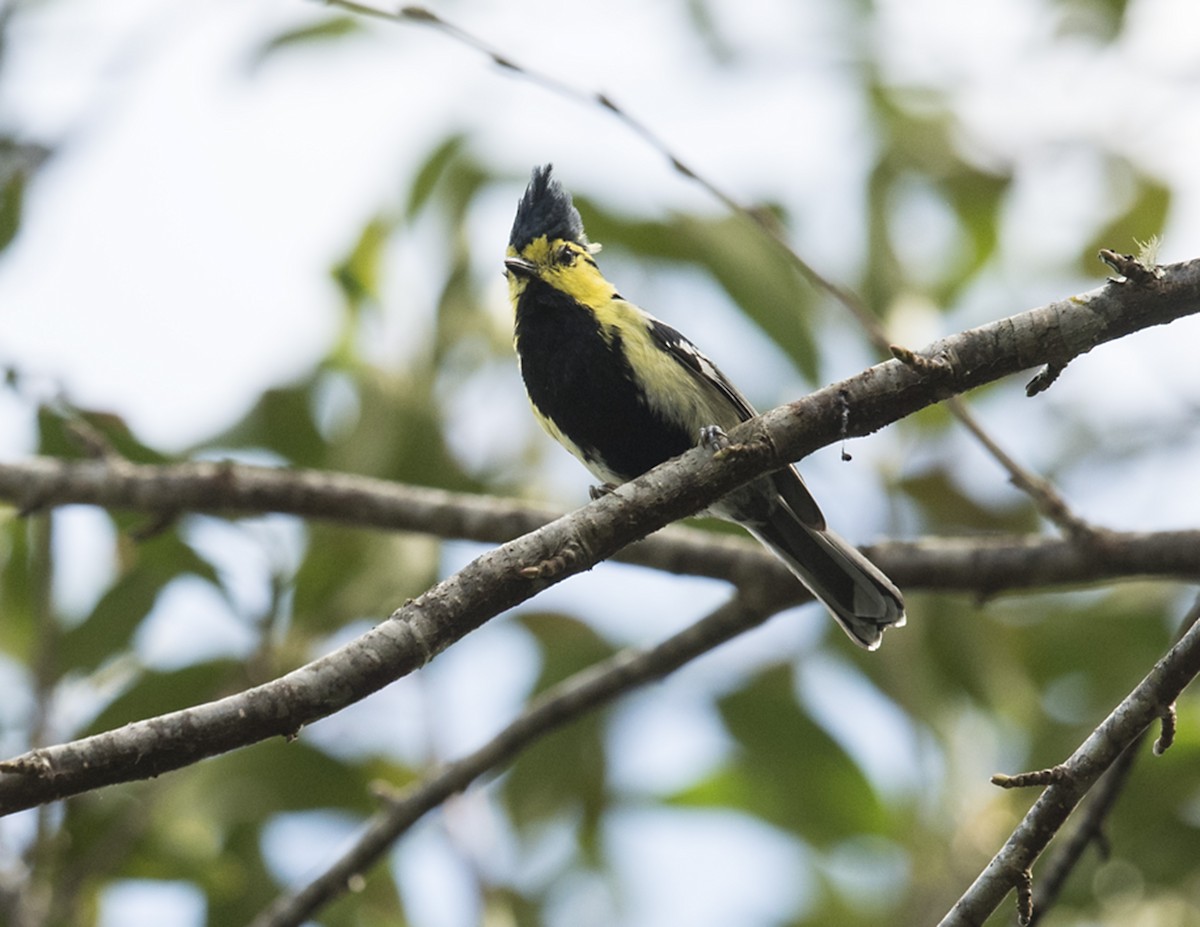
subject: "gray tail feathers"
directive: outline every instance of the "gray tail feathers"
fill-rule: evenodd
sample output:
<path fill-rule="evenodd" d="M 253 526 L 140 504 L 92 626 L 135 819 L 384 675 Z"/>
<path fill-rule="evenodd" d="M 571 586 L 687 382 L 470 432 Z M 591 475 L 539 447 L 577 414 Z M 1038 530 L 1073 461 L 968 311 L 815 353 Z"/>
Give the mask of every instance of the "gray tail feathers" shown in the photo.
<path fill-rule="evenodd" d="M 906 620 L 902 595 L 893 583 L 858 550 L 828 529 L 808 527 L 785 508 L 779 507 L 764 521 L 741 521 L 742 525 L 776 554 L 814 595 L 827 607 L 850 637 L 861 646 L 869 650 L 878 649 L 885 628 L 903 626 Z"/>

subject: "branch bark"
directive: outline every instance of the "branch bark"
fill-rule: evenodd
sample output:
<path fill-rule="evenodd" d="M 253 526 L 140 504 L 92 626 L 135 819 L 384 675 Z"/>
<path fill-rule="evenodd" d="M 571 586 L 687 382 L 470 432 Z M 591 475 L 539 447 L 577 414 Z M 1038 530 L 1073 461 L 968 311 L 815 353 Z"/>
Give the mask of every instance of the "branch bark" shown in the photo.
<path fill-rule="evenodd" d="M 228 462 L 192 462 L 142 466 L 115 457 L 74 461 L 40 457 L 0 465 L 0 496 L 26 511 L 73 504 L 91 504 L 110 509 L 144 512 L 159 521 L 188 512 L 235 516 L 282 513 L 370 528 L 410 531 L 486 543 L 502 543 L 543 527 L 568 513 L 531 503 L 399 484 L 350 474 L 259 467 Z M 1013 590 L 1112 580 L 1135 576 L 1200 577 L 1200 531 L 1119 532 L 1096 529 L 1083 537 L 996 535 L 880 542 L 866 550 L 904 588 L 968 592 L 983 596 Z M 785 567 L 758 544 L 742 538 L 673 525 L 616 553 L 612 559 L 675 573 L 721 579 L 739 586 L 770 584 L 794 590 L 788 605 L 810 598 Z"/>
<path fill-rule="evenodd" d="M 1060 844 L 1039 872 L 1032 897 L 1033 910 L 1029 922 L 1029 927 L 1039 924 L 1056 902 L 1068 878 L 1080 861 L 1087 848 L 1095 843 L 1102 855 L 1107 856 L 1107 850 L 1103 829 L 1105 822 L 1125 787 L 1145 736 L 1144 730 L 1122 753 L 1114 764 L 1108 768 L 1093 789 L 1078 824 L 1068 838 Z"/>
<path fill-rule="evenodd" d="M 0 812 L 5 813 L 120 781 L 150 777 L 271 736 L 290 736 L 305 724 L 336 711 L 417 668 L 490 617 L 525 600 L 551 584 L 587 568 L 669 522 L 697 511 L 737 486 L 835 440 L 868 433 L 941 399 L 1037 364 L 1060 366 L 1105 341 L 1200 310 L 1200 260 L 1170 266 L 1140 284 L 1110 282 L 1099 289 L 941 340 L 925 353 L 932 363 L 919 370 L 896 361 L 888 361 L 742 425 L 731 433 L 732 447 L 718 457 L 697 448 L 562 519 L 482 555 L 459 572 L 395 611 L 388 620 L 336 651 L 271 682 L 221 700 L 133 724 L 76 742 L 37 750 L 0 765 Z"/>

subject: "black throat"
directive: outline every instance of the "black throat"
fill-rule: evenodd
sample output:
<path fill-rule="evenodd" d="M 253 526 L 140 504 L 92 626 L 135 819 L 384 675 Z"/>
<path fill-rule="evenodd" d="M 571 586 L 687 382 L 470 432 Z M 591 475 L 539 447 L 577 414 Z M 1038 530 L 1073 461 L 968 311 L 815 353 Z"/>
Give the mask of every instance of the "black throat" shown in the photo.
<path fill-rule="evenodd" d="M 554 423 L 582 452 L 587 463 L 599 463 L 626 481 L 691 448 L 697 437 L 686 434 L 678 424 L 665 419 L 650 408 L 625 355 L 619 335 L 606 339 L 594 314 L 567 295 L 537 279 L 530 280 L 516 307 L 515 339 L 523 377 L 531 402 L 542 415 Z"/>

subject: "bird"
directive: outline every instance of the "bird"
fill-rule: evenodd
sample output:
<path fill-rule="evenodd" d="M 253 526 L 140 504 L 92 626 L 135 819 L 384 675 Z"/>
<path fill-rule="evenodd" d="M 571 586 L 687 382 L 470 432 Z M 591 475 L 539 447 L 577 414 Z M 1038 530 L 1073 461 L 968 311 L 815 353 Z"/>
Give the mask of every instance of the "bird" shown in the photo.
<path fill-rule="evenodd" d="M 599 245 L 589 242 L 574 201 L 547 165 L 535 167 L 516 211 L 503 264 L 514 317 L 514 346 L 520 372 L 535 418 L 608 489 L 632 479 L 755 416 L 755 409 L 710 359 L 678 331 L 623 297 L 601 272 L 596 261 Z M 854 642 L 869 651 L 879 647 L 884 629 L 905 624 L 903 596 L 894 584 L 864 555 L 828 528 L 823 513 L 793 465 L 753 480 L 715 502 L 707 512 L 742 526 L 775 555 L 829 611 Z"/>

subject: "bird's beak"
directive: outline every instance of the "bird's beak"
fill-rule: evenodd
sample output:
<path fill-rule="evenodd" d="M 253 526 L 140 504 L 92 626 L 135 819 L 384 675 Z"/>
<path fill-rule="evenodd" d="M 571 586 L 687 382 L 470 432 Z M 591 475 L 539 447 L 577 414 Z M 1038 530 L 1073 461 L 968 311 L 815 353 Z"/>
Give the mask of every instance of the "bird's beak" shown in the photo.
<path fill-rule="evenodd" d="M 536 270 L 536 265 L 532 262 L 523 258 L 515 256 L 505 258 L 504 263 L 507 271 L 517 276 L 524 277 L 534 277 Z"/>

